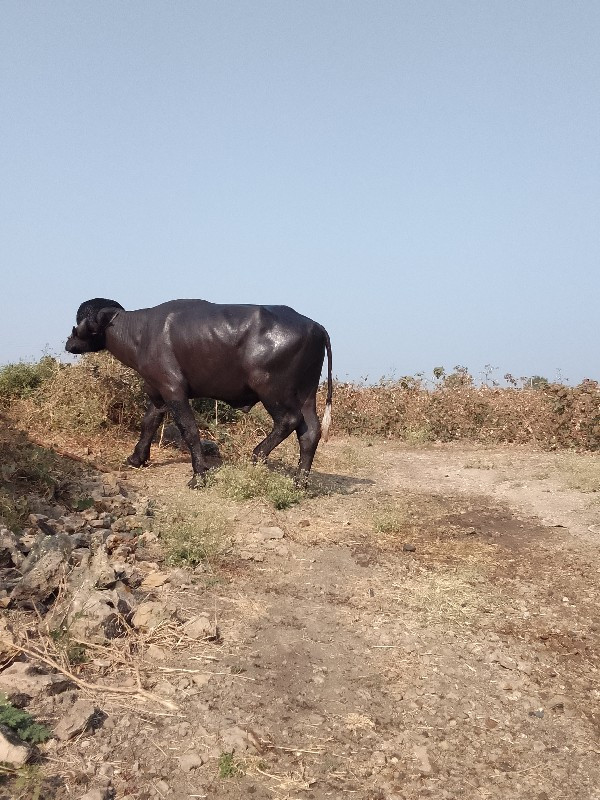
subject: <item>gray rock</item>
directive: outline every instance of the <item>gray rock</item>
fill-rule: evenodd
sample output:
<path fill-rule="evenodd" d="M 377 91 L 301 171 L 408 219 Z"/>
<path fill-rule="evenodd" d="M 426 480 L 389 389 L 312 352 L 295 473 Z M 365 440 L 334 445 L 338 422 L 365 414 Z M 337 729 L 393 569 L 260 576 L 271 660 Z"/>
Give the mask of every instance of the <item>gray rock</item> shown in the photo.
<path fill-rule="evenodd" d="M 265 527 L 259 529 L 259 533 L 263 540 L 267 541 L 270 540 L 278 540 L 284 538 L 284 533 L 282 529 L 275 526 Z"/>
<path fill-rule="evenodd" d="M 78 800 L 109 800 L 115 795 L 109 785 L 108 787 L 102 788 L 97 788 L 91 789 L 79 798 Z"/>
<path fill-rule="evenodd" d="M 133 626 L 145 630 L 151 630 L 155 628 L 168 618 L 169 614 L 164 603 L 149 601 L 140 604 L 133 616 L 132 621 Z"/>
<path fill-rule="evenodd" d="M 45 692 L 56 693 L 65 689 L 69 683 L 62 676 L 39 671 L 29 663 L 16 661 L 0 673 L 0 691 L 9 697 L 15 694 L 26 694 L 33 698 L 37 697 Z"/>
<path fill-rule="evenodd" d="M 218 638 L 218 630 L 215 621 L 210 618 L 209 613 L 198 615 L 185 624 L 184 629 L 186 635 L 191 638 L 196 640 L 203 639 L 214 639 Z"/>
<path fill-rule="evenodd" d="M 25 558 L 19 548 L 19 541 L 16 535 L 11 531 L 1 526 L 0 531 L 0 568 L 17 568 L 21 566 Z"/>
<path fill-rule="evenodd" d="M 0 725 L 0 763 L 3 762 L 16 766 L 20 766 L 25 765 L 33 753 L 33 750 L 16 736 L 8 727 Z"/>
<path fill-rule="evenodd" d="M 92 724 L 94 718 L 97 712 L 94 706 L 88 701 L 84 699 L 79 699 L 59 721 L 54 728 L 55 735 L 59 740 L 64 741 L 71 739 L 87 730 Z"/>
<path fill-rule="evenodd" d="M 22 579 L 12 591 L 11 598 L 12 602 L 38 601 L 42 602 L 57 589 L 62 580 L 69 570 L 69 560 L 73 547 L 70 537 L 64 533 L 57 533 L 57 535 L 40 537 L 23 563 L 21 569 L 24 574 Z"/>
<path fill-rule="evenodd" d="M 199 767 L 204 763 L 202 757 L 197 753 L 187 753 L 179 758 L 179 765 L 182 771 L 186 772 L 190 772 L 195 769 Z"/>
<path fill-rule="evenodd" d="M 118 609 L 119 597 L 114 591 L 108 590 L 102 591 L 86 587 L 79 590 L 70 603 L 65 622 L 65 626 L 72 637 L 99 643 L 104 643 L 106 639 L 112 639 L 121 636 L 128 627 Z"/>

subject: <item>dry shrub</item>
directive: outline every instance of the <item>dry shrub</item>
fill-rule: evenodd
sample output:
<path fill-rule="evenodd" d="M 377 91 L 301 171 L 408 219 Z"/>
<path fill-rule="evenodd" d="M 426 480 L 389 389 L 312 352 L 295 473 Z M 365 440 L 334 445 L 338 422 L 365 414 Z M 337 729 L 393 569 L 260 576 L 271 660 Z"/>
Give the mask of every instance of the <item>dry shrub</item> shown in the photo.
<path fill-rule="evenodd" d="M 418 379 L 409 378 L 393 382 L 387 381 L 374 386 L 340 383 L 336 385 L 334 393 L 334 432 L 351 435 L 358 434 L 399 438 L 413 442 L 470 440 L 489 444 L 500 443 L 532 443 L 547 448 L 576 448 L 594 450 L 600 449 L 600 389 L 595 381 L 585 381 L 577 387 L 568 387 L 561 384 L 548 384 L 538 388 L 527 388 L 475 386 L 469 381 L 440 383 L 431 389 Z"/>
<path fill-rule="evenodd" d="M 84 356 L 76 365 L 65 365 L 56 363 L 53 371 L 35 391 L 24 401 L 15 404 L 17 413 L 24 418 L 29 417 L 32 422 L 45 425 L 48 430 L 89 433 L 112 426 L 128 429 L 139 427 L 144 410 L 145 400 L 141 379 L 134 371 L 127 368 L 107 353 L 97 353 Z"/>
<path fill-rule="evenodd" d="M 595 450 L 600 449 L 600 389 L 595 381 L 586 381 L 575 387 L 532 380 L 524 388 L 493 386 L 477 386 L 464 367 L 446 376 L 441 369 L 433 371 L 438 381 L 433 385 L 418 376 L 382 381 L 376 385 L 337 382 L 334 389 L 333 433 L 400 439 L 416 444 L 465 440 L 486 443 L 531 443 L 547 448 L 572 448 Z M 140 377 L 106 353 L 85 355 L 76 365 L 62 365 L 52 359 L 44 358 L 36 365 L 10 365 L 0 370 L 0 399 L 22 425 L 50 431 L 62 431 L 71 435 L 138 430 L 146 402 Z M 193 401 L 200 427 L 216 439 L 225 460 L 237 460 L 247 456 L 272 427 L 271 419 L 259 404 L 247 416 L 215 401 Z M 321 386 L 318 398 L 321 415 L 324 407 L 326 387 Z"/>

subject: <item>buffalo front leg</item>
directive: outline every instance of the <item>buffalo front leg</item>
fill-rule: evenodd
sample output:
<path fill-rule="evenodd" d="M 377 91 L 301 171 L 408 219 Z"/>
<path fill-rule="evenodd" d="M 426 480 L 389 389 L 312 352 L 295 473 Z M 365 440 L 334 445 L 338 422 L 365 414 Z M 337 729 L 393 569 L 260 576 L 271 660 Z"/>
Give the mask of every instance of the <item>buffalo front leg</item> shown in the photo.
<path fill-rule="evenodd" d="M 188 485 L 191 488 L 197 488 L 203 484 L 203 477 L 208 468 L 203 456 L 198 427 L 194 416 L 188 401 L 186 400 L 173 400 L 167 402 L 167 406 L 176 423 L 187 446 L 190 451 L 193 470 L 193 476 Z"/>
<path fill-rule="evenodd" d="M 128 457 L 127 462 L 134 467 L 141 467 L 149 460 L 151 443 L 157 430 L 165 415 L 166 409 L 164 405 L 159 405 L 150 399 L 142 422 L 140 438 L 134 449 L 132 455 Z"/>

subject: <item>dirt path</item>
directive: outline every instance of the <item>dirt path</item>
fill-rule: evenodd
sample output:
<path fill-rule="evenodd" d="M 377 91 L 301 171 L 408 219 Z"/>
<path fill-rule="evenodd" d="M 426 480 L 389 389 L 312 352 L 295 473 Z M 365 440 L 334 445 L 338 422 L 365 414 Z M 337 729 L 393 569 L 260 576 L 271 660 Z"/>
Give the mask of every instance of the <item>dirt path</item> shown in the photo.
<path fill-rule="evenodd" d="M 234 544 L 220 568 L 188 578 L 181 570 L 153 596 L 167 599 L 183 620 L 205 611 L 216 618 L 221 638 L 219 643 L 155 642 L 146 666 L 155 692 L 172 697 L 181 710 L 173 714 L 124 715 L 110 730 L 96 733 L 99 746 L 89 759 L 106 762 L 119 798 L 239 798 L 396 800 L 418 798 L 534 798 L 538 800 L 600 800 L 600 633 L 599 512 L 593 495 L 567 485 L 588 485 L 597 465 L 588 457 L 573 458 L 515 450 L 487 450 L 444 447 L 421 449 L 344 440 L 331 443 L 317 456 L 314 496 L 286 511 L 276 511 L 261 501 L 218 501 L 229 521 Z M 190 464 L 165 462 L 135 474 L 128 480 L 170 514 L 207 514 L 214 495 L 185 489 Z"/>

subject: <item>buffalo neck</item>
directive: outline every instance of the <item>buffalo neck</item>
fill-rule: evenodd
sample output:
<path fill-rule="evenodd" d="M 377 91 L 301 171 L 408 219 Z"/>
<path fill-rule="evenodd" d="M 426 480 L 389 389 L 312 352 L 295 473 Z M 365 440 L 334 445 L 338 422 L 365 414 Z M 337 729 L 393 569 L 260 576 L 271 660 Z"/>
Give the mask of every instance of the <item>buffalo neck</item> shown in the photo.
<path fill-rule="evenodd" d="M 110 324 L 107 329 L 105 338 L 106 348 L 112 355 L 124 364 L 135 369 L 136 367 L 140 336 L 139 325 L 136 325 L 135 316 L 133 312 L 119 311 Z"/>

